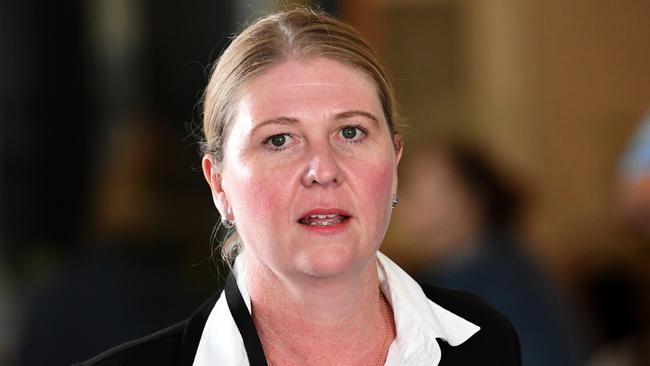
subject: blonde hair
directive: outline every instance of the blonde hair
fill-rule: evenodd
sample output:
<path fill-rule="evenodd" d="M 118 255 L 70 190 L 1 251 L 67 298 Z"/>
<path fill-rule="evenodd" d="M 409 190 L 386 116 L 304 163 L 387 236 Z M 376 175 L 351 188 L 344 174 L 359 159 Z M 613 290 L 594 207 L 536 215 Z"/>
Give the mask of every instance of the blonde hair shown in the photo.
<path fill-rule="evenodd" d="M 323 12 L 304 7 L 299 7 L 260 18 L 247 27 L 230 43 L 214 66 L 211 76 L 203 97 L 203 129 L 202 154 L 211 156 L 215 165 L 220 169 L 224 156 L 223 147 L 231 128 L 240 92 L 246 82 L 277 64 L 292 58 L 305 60 L 314 57 L 326 57 L 354 67 L 370 77 L 376 85 L 377 91 L 390 132 L 394 136 L 398 133 L 396 103 L 394 92 L 387 76 L 374 51 L 354 28 L 348 24 Z M 231 231 L 224 241 L 222 248 L 222 255 L 229 264 L 241 250 L 238 235 Z"/>

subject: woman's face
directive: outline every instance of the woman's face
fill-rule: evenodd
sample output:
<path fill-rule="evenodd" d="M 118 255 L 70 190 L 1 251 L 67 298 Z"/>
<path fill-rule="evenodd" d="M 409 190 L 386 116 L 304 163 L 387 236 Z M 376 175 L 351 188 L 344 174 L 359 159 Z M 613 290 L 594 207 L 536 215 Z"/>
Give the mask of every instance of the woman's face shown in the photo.
<path fill-rule="evenodd" d="M 400 153 L 396 152 L 374 84 L 365 74 L 345 64 L 326 58 L 313 58 L 305 61 L 289 60 L 275 66 L 246 84 L 242 91 L 235 119 L 225 144 L 223 166 L 212 186 L 218 208 L 234 218 L 248 256 L 275 273 L 328 277 L 340 275 L 365 268 L 382 242 L 390 219 L 392 194 L 396 191 L 397 180 L 396 169 Z"/>

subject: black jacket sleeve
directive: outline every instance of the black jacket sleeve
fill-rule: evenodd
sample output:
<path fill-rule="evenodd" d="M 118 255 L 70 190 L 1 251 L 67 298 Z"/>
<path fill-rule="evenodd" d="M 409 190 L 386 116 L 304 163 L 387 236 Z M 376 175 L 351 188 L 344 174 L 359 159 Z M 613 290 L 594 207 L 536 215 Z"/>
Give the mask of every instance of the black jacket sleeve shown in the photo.
<path fill-rule="evenodd" d="M 187 321 L 175 325 L 143 338 L 132 341 L 111 349 L 96 356 L 89 360 L 71 365 L 74 366 L 120 366 L 143 365 L 153 365 L 168 366 L 177 365 L 180 357 L 180 347 L 184 331 Z"/>

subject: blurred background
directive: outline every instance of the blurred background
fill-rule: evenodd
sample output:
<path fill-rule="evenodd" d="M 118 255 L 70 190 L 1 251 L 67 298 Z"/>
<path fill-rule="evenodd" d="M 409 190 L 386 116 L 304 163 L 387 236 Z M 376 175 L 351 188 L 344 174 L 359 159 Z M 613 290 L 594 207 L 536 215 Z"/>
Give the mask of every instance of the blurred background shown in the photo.
<path fill-rule="evenodd" d="M 645 116 L 650 110 L 650 2 L 644 0 L 594 1 L 444 0 L 335 0 L 288 2 L 316 5 L 351 22 L 377 48 L 397 88 L 407 145 L 400 169 L 400 202 L 382 250 L 421 281 L 476 292 L 511 318 L 520 335 L 525 365 L 650 365 L 650 121 Z M 186 318 L 221 283 L 224 269 L 211 258 L 211 239 L 218 216 L 201 173 L 196 134 L 200 118 L 200 99 L 211 65 L 232 36 L 250 19 L 278 7 L 277 1 L 234 1 L 75 0 L 62 2 L 0 1 L 0 365 L 68 364 Z"/>

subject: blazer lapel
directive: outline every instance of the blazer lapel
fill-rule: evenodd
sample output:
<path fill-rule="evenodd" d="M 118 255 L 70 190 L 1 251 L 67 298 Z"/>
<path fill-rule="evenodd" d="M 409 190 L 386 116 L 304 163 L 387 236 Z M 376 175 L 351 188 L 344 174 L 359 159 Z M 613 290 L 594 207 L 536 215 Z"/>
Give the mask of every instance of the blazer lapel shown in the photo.
<path fill-rule="evenodd" d="M 180 354 L 179 366 L 192 366 L 201 337 L 206 323 L 209 316 L 217 301 L 221 295 L 223 289 L 219 289 L 191 316 L 183 333 Z"/>
<path fill-rule="evenodd" d="M 267 366 L 267 364 L 262 345 L 256 330 L 254 323 L 237 285 L 235 278 L 231 273 L 228 277 L 224 288 L 217 291 L 195 312 L 189 320 L 183 334 L 180 353 L 179 366 L 192 366 L 207 320 L 217 301 L 224 291 L 229 309 L 243 339 L 250 366 Z"/>

